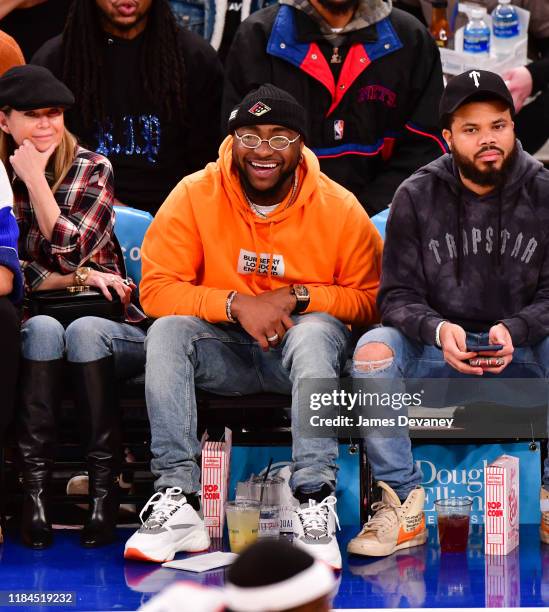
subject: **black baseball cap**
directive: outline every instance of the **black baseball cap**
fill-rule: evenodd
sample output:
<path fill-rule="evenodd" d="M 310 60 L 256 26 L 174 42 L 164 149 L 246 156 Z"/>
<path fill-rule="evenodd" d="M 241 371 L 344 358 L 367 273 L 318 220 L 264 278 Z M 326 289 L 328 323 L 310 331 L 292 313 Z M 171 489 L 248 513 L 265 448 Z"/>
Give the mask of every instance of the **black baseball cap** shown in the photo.
<path fill-rule="evenodd" d="M 9 107 L 18 111 L 24 111 L 50 107 L 70 108 L 76 100 L 68 87 L 54 76 L 49 70 L 44 67 L 33 65 L 22 65 L 11 68 L 0 77 L 0 107 Z"/>
<path fill-rule="evenodd" d="M 502 78 L 497 74 L 489 71 L 473 69 L 463 73 L 452 78 L 448 83 L 441 98 L 439 108 L 439 118 L 442 125 L 446 118 L 471 99 L 478 97 L 491 97 L 499 99 L 509 107 L 512 117 L 515 113 L 515 109 L 513 99 L 509 90 Z"/>

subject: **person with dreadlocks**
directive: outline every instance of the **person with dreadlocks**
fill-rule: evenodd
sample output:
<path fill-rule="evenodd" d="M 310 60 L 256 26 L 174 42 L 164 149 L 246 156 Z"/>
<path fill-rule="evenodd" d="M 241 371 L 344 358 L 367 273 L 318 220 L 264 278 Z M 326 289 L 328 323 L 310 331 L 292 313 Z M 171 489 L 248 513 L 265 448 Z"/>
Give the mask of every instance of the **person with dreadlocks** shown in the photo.
<path fill-rule="evenodd" d="M 214 50 L 200 36 L 178 27 L 166 0 L 74 0 L 63 34 L 47 42 L 33 57 L 32 62 L 47 67 L 75 93 L 77 103 L 67 116 L 67 125 L 86 147 L 108 157 L 114 169 L 116 199 L 120 202 L 155 214 L 160 205 L 182 177 L 200 169 L 208 162 L 216 159 L 219 142 L 220 106 L 222 83 L 222 68 Z"/>

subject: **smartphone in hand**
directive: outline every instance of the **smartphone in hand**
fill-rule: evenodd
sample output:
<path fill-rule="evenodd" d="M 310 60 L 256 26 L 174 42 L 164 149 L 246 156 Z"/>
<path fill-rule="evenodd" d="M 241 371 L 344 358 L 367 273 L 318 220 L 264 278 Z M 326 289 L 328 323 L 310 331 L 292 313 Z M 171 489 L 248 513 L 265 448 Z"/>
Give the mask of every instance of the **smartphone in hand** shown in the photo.
<path fill-rule="evenodd" d="M 503 345 L 499 344 L 495 345 L 485 345 L 473 346 L 467 345 L 466 348 L 467 352 L 473 352 L 477 353 L 484 352 L 495 352 L 503 349 Z"/>

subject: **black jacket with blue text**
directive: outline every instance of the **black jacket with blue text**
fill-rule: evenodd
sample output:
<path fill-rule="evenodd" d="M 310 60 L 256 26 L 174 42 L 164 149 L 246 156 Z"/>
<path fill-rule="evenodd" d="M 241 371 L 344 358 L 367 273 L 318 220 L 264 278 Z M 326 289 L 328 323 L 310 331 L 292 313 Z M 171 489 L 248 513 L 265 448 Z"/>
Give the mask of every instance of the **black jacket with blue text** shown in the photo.
<path fill-rule="evenodd" d="M 439 52 L 428 32 L 414 17 L 396 9 L 386 18 L 372 25 L 347 34 L 341 51 L 342 64 L 331 65 L 329 60 L 333 50 L 314 20 L 303 12 L 287 5 L 274 5 L 255 13 L 242 23 L 236 35 L 227 60 L 223 108 L 223 117 L 228 118 L 231 110 L 251 90 L 267 82 L 289 91 L 309 112 L 309 145 L 319 158 L 322 171 L 355 194 L 369 214 L 375 214 L 389 205 L 398 186 L 417 169 L 435 159 L 446 151 L 437 126 L 438 106 L 443 87 Z"/>

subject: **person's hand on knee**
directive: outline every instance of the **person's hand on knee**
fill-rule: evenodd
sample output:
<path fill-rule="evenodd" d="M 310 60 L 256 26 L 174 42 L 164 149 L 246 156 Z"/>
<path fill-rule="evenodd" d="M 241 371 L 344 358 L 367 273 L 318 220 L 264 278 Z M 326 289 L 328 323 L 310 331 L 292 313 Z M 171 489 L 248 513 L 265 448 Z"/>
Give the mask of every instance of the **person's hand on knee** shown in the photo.
<path fill-rule="evenodd" d="M 294 325 L 290 317 L 279 305 L 266 300 L 261 300 L 257 297 L 244 295 L 239 293 L 233 300 L 231 310 L 233 316 L 240 324 L 259 344 L 264 351 L 277 346 L 282 340 L 287 330 Z"/>

